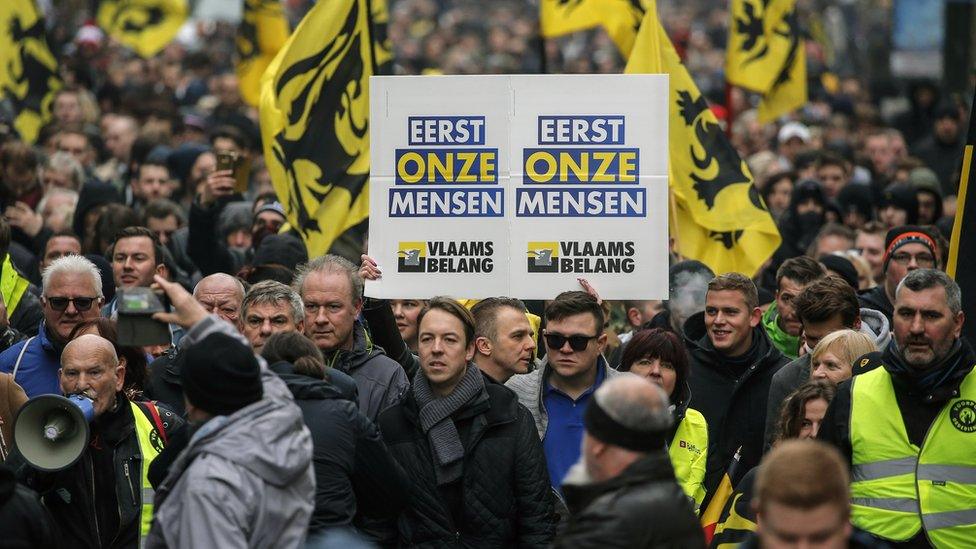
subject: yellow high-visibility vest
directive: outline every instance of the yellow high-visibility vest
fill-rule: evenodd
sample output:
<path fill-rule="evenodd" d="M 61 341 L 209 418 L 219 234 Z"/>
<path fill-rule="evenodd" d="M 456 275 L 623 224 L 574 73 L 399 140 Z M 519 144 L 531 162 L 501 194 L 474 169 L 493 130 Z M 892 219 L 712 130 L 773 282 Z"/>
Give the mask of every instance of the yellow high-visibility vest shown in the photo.
<path fill-rule="evenodd" d="M 18 273 L 12 263 L 9 252 L 2 262 L 2 267 L 0 267 L 0 295 L 2 295 L 7 312 L 8 319 L 12 316 L 25 292 L 29 289 L 29 281 Z"/>
<path fill-rule="evenodd" d="M 705 495 L 704 480 L 706 465 L 708 445 L 708 436 L 707 423 L 703 415 L 698 411 L 688 407 L 684 417 L 679 424 L 674 436 L 668 446 L 668 450 L 677 481 L 687 495 L 694 500 L 697 513 Z"/>
<path fill-rule="evenodd" d="M 129 401 L 135 422 L 135 428 L 141 456 L 141 469 L 139 473 L 141 482 L 141 499 L 142 507 L 140 518 L 139 546 L 142 547 L 152 523 L 153 513 L 154 490 L 148 479 L 149 466 L 158 455 L 164 444 L 164 433 L 159 433 L 155 426 L 148 419 L 145 412 L 134 402 Z M 127 478 L 129 473 L 125 471 Z"/>
<path fill-rule="evenodd" d="M 939 548 L 957 548 L 971 545 L 976 536 L 976 372 L 976 367 L 964 379 L 958 396 L 945 404 L 930 427 L 920 448 L 910 442 L 894 391 L 890 374 L 882 367 L 853 378 L 850 421 L 850 439 L 853 450 L 852 469 L 852 524 L 872 534 L 893 541 L 906 541 L 923 529 L 931 544 Z"/>

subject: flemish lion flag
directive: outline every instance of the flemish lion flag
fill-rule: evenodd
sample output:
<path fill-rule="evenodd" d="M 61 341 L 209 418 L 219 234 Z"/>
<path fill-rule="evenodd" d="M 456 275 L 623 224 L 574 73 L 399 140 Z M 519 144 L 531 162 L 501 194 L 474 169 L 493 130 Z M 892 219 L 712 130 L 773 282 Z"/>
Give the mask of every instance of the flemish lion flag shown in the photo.
<path fill-rule="evenodd" d="M 98 25 L 116 40 L 135 51 L 140 57 L 149 58 L 155 55 L 171 42 L 187 18 L 188 9 L 187 0 L 100 0 L 96 18 Z"/>
<path fill-rule="evenodd" d="M 973 160 L 976 155 L 976 96 L 974 96 L 970 117 L 967 142 L 963 154 L 960 180 L 957 197 L 957 209 L 951 236 L 946 272 L 958 283 L 962 291 L 962 310 L 967 312 L 976 311 L 976 265 L 963 259 L 969 253 L 976 249 L 976 192 L 968 187 L 976 181 L 976 165 Z M 976 341 L 976 322 L 965 322 L 963 328 L 963 335 L 971 342 Z"/>
<path fill-rule="evenodd" d="M 0 82 L 0 99 L 9 100 L 15 114 L 13 125 L 16 132 L 23 140 L 33 143 L 41 126 L 48 120 L 54 93 L 62 86 L 57 71 L 58 62 L 48 46 L 43 16 L 37 8 L 33 0 L 1 0 L 0 5 Z"/>
<path fill-rule="evenodd" d="M 366 0 L 331 0 L 318 2 L 307 14 L 270 65 L 262 78 L 260 121 L 265 157 L 276 193 L 285 206 L 289 223 L 303 235 L 310 257 L 327 253 L 336 239 L 368 218 L 369 210 L 369 76 L 375 73 L 368 4 Z"/>
<path fill-rule="evenodd" d="M 730 143 L 678 55 L 659 20 L 653 2 L 645 16 L 632 53 L 625 69 L 625 73 L 666 73 L 670 76 L 669 116 L 669 179 L 675 207 L 671 217 L 671 231 L 683 256 L 701 261 L 719 274 L 733 271 L 753 275 L 779 246 L 781 239 L 773 220 L 754 185 L 751 174 Z"/>
<path fill-rule="evenodd" d="M 243 14 L 236 38 L 236 48 L 238 59 L 236 70 L 239 80 L 242 98 L 249 104 L 258 105 L 260 97 L 260 84 L 262 75 L 288 38 L 289 28 L 280 0 L 244 0 Z"/>
<path fill-rule="evenodd" d="M 804 105 L 807 101 L 806 66 L 803 40 L 800 33 L 795 4 L 795 0 L 732 0 L 730 7 L 731 20 L 726 59 L 726 77 L 729 83 L 763 94 L 758 112 L 760 122 L 765 123 Z"/>
<path fill-rule="evenodd" d="M 629 56 L 646 9 L 653 0 L 540 0 L 540 28 L 543 37 L 552 38 L 592 28 L 602 25 L 625 59 Z"/>

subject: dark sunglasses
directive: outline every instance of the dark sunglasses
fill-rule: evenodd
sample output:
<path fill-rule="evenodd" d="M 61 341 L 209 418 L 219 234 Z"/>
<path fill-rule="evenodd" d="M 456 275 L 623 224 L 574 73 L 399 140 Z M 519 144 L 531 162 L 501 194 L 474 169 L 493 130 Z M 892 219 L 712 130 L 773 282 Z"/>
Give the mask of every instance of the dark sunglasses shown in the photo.
<path fill-rule="evenodd" d="M 553 334 L 545 333 L 544 337 L 548 348 L 553 349 L 561 349 L 568 341 L 572 350 L 578 352 L 585 350 L 591 340 L 598 338 L 599 334 L 593 336 L 577 335 L 566 336 L 559 334 Z"/>
<path fill-rule="evenodd" d="M 55 311 L 65 311 L 70 303 L 73 303 L 76 310 L 81 311 L 88 311 L 97 300 L 97 298 L 87 297 L 77 297 L 73 298 L 63 297 L 46 297 L 47 302 Z"/>

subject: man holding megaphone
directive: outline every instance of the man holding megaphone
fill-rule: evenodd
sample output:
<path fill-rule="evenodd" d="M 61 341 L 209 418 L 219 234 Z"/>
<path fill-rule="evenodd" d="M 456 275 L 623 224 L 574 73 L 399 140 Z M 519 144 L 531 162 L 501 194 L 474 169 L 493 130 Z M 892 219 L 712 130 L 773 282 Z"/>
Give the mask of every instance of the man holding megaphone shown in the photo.
<path fill-rule="evenodd" d="M 44 504 L 60 528 L 62 547 L 138 547 L 149 530 L 153 512 L 153 490 L 147 479 L 148 466 L 164 447 L 168 438 L 183 422 L 172 412 L 151 402 L 129 401 L 122 391 L 126 367 L 121 363 L 111 342 L 97 335 L 87 334 L 70 341 L 62 351 L 59 378 L 62 393 L 70 396 L 70 400 L 47 395 L 30 400 L 18 415 L 14 434 L 17 450 L 7 462 L 16 470 L 19 479 L 42 494 Z"/>

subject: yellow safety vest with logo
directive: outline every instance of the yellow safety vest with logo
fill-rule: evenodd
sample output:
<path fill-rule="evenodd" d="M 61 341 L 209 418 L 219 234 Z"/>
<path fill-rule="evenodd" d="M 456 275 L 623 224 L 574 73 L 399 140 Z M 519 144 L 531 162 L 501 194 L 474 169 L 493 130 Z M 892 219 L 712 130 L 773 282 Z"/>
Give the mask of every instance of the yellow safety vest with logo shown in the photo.
<path fill-rule="evenodd" d="M 910 442 L 896 398 L 889 373 L 881 367 L 853 378 L 850 426 L 850 439 L 853 450 L 852 469 L 852 524 L 872 534 L 893 541 L 908 541 L 923 528 L 931 544 L 939 548 L 970 547 L 976 539 L 976 367 L 968 374 L 961 385 L 959 395 L 945 404 L 930 427 L 920 448 Z"/>
<path fill-rule="evenodd" d="M 140 518 L 139 546 L 142 546 L 152 524 L 154 491 L 148 479 L 149 464 L 160 454 L 157 446 L 162 446 L 162 438 L 153 424 L 146 416 L 145 412 L 136 403 L 129 401 L 135 421 L 135 427 L 141 458 L 141 472 L 140 470 L 142 508 Z M 126 464 L 125 476 L 129 477 L 128 465 Z M 152 444 L 155 437 L 156 444 Z"/>
<path fill-rule="evenodd" d="M 12 316 L 23 296 L 29 286 L 29 281 L 18 273 L 11 261 L 9 252 L 5 257 L 0 268 L 0 296 L 2 296 L 6 309 L 8 317 Z"/>
<path fill-rule="evenodd" d="M 677 481 L 684 491 L 695 503 L 697 513 L 705 495 L 704 480 L 706 466 L 708 443 L 708 436 L 707 423 L 703 415 L 696 410 L 688 408 L 676 431 L 674 436 L 668 447 L 669 454 L 674 470 Z"/>

